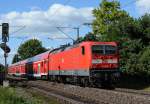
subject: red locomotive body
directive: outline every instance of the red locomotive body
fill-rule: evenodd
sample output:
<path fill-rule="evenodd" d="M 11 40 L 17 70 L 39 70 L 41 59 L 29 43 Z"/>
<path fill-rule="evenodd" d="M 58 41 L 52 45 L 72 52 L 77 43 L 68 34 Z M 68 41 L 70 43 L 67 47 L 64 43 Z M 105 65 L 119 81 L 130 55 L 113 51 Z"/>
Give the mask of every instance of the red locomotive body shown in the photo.
<path fill-rule="evenodd" d="M 84 48 L 86 47 L 81 45 L 82 44 L 78 44 L 76 45 L 64 48 L 62 48 L 53 52 L 52 51 L 49 57 L 49 61 L 50 59 L 49 64 L 50 68 L 49 69 L 49 75 L 51 75 L 51 73 L 59 73 L 61 75 L 81 75 L 81 73 L 84 77 L 84 74 L 82 73 L 89 71 L 90 63 L 90 52 L 88 48 Z M 85 51 L 87 52 L 85 55 Z"/>
<path fill-rule="evenodd" d="M 78 81 L 81 83 L 88 83 L 90 82 L 95 84 L 96 83 L 107 83 L 107 84 L 112 82 L 112 77 L 114 73 L 118 72 L 119 64 L 119 57 L 118 53 L 117 44 L 114 42 L 82 42 L 84 43 L 77 44 L 69 47 L 63 48 L 61 48 L 52 52 L 50 52 L 49 61 L 49 77 L 54 80 L 58 79 L 62 79 L 66 81 L 65 82 L 71 77 L 74 82 Z M 54 76 L 55 74 L 55 78 Z"/>
<path fill-rule="evenodd" d="M 14 74 L 21 73 L 27 77 L 38 77 L 40 78 L 45 77 L 51 79 L 49 80 L 68 82 L 77 82 L 82 84 L 86 84 L 90 83 L 91 84 L 97 85 L 100 83 L 107 84 L 105 83 L 110 84 L 112 81 L 114 73 L 117 73 L 119 68 L 119 56 L 116 42 L 84 42 L 70 46 L 66 46 L 55 49 L 41 54 L 25 60 L 17 63 L 9 67 L 9 74 Z"/>

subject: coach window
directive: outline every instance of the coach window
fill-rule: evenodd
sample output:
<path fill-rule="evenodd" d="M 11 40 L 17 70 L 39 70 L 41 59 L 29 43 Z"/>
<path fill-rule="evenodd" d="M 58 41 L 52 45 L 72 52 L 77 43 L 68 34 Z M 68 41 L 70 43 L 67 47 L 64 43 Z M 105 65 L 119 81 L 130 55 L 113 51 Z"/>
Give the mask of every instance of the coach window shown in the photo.
<path fill-rule="evenodd" d="M 85 48 L 86 47 L 82 46 L 82 55 L 86 54 L 85 53 Z"/>
<path fill-rule="evenodd" d="M 43 67 L 43 62 L 44 64 L 43 60 L 41 63 L 41 67 Z"/>

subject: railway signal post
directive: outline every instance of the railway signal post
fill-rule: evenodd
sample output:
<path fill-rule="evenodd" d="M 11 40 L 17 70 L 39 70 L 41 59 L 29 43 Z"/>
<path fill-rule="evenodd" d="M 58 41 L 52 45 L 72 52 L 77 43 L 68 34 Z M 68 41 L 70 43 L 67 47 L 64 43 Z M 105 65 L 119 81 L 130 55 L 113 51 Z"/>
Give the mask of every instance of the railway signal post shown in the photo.
<path fill-rule="evenodd" d="M 4 88 L 6 85 L 6 88 L 9 84 L 7 80 L 6 81 L 7 71 L 7 66 L 8 68 L 7 61 L 8 53 L 10 52 L 10 48 L 8 47 L 6 43 L 9 41 L 9 24 L 7 23 L 2 23 L 1 27 L 2 25 L 2 42 L 4 42 L 0 44 L 1 48 L 4 52 L 5 64 L 5 72 L 3 84 Z"/>

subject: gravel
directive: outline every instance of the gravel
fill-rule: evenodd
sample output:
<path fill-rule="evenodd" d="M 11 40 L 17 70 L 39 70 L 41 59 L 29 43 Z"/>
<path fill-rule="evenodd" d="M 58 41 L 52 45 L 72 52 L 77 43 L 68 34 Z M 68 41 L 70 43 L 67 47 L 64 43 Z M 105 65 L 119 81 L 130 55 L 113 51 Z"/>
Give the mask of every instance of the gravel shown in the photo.
<path fill-rule="evenodd" d="M 82 87 L 64 84 L 55 83 L 51 82 L 43 81 L 31 81 L 27 83 L 32 86 L 36 86 L 39 85 L 50 90 L 56 91 L 62 93 L 63 93 L 68 96 L 80 98 L 80 99 L 91 102 L 91 104 L 122 104 L 150 104 L 150 96 L 139 95 L 130 93 L 118 92 L 111 90 L 107 90 L 94 88 Z"/>

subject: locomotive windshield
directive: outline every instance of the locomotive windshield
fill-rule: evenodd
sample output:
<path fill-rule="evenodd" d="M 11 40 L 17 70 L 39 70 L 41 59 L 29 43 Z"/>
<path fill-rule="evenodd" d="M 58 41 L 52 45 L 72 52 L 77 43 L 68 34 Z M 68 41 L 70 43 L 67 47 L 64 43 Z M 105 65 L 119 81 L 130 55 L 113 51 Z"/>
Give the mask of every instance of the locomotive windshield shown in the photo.
<path fill-rule="evenodd" d="M 93 46 L 92 47 L 92 53 L 97 54 L 104 54 L 104 46 L 102 45 L 95 45 Z"/>
<path fill-rule="evenodd" d="M 105 55 L 112 54 L 116 54 L 117 50 L 117 47 L 116 46 L 108 45 L 93 45 L 92 48 L 92 53 L 95 54 L 101 54 Z"/>
<path fill-rule="evenodd" d="M 105 47 L 105 54 L 115 54 L 117 50 L 117 48 L 115 46 L 107 45 Z"/>

